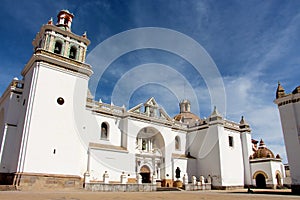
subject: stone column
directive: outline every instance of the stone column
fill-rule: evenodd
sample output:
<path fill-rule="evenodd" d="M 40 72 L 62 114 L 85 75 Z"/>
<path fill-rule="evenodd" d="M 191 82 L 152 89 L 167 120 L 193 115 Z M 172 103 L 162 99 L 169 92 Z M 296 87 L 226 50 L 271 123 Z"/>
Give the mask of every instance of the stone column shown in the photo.
<path fill-rule="evenodd" d="M 137 182 L 138 184 L 142 184 L 142 176 L 139 174 L 137 174 Z"/>
<path fill-rule="evenodd" d="M 109 175 L 106 170 L 105 173 L 103 175 L 103 183 L 105 184 L 109 184 Z"/>
<path fill-rule="evenodd" d="M 121 177 L 120 175 L 121 183 L 122 184 L 126 184 L 127 182 L 127 176 L 124 171 L 123 173 L 122 171 Z"/>
<path fill-rule="evenodd" d="M 212 183 L 212 179 L 210 175 L 207 177 L 207 181 L 210 185 Z"/>
<path fill-rule="evenodd" d="M 188 185 L 188 178 L 187 174 L 184 174 L 183 179 L 183 185 Z"/>
<path fill-rule="evenodd" d="M 90 183 L 90 174 L 87 170 L 84 174 L 84 183 Z"/>
<path fill-rule="evenodd" d="M 152 175 L 152 184 L 155 185 L 156 185 L 156 179 L 155 175 Z"/>
<path fill-rule="evenodd" d="M 201 175 L 199 179 L 202 186 L 203 185 L 205 184 L 205 178 L 202 176 Z"/>
<path fill-rule="evenodd" d="M 197 185 L 197 181 L 195 176 L 192 176 L 192 183 L 193 185 Z"/>

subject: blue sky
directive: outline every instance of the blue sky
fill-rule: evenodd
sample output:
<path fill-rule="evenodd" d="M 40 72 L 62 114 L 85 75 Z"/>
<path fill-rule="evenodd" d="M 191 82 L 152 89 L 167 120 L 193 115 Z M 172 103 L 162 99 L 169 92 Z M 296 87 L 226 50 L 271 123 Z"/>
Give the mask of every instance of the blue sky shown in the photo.
<path fill-rule="evenodd" d="M 112 0 L 102 1 L 95 0 L 75 1 L 66 0 L 56 1 L 49 0 L 41 1 L 20 1 L 2 0 L 0 8 L 0 34 L 1 38 L 0 59 L 0 94 L 4 92 L 10 81 L 15 77 L 21 78 L 20 73 L 32 54 L 33 49 L 31 43 L 42 24 L 47 23 L 51 16 L 56 22 L 56 16 L 60 9 L 67 9 L 75 15 L 72 26 L 72 32 L 81 35 L 85 30 L 91 42 L 88 53 L 92 52 L 102 42 L 118 33 L 136 28 L 147 27 L 156 27 L 165 28 L 179 32 L 193 39 L 203 47 L 214 62 L 223 80 L 226 97 L 226 118 L 235 121 L 239 121 L 242 114 L 252 127 L 252 137 L 258 139 L 263 138 L 268 146 L 273 150 L 275 154 L 280 153 L 286 163 L 286 157 L 279 116 L 276 106 L 273 102 L 278 80 L 282 83 L 287 92 L 291 92 L 299 84 L 300 48 L 300 1 L 294 0 L 270 0 L 266 1 L 256 0 L 211 0 L 207 1 L 193 0 L 130 0 L 116 1 Z M 121 56 L 110 65 L 99 79 L 98 87 L 95 96 L 97 101 L 100 97 L 103 102 L 111 103 L 112 95 L 116 85 L 126 74 L 133 79 L 127 80 L 128 86 L 138 78 L 147 80 L 148 84 L 139 85 L 130 96 L 129 102 L 123 102 L 119 98 L 115 98 L 114 104 L 122 106 L 131 107 L 146 100 L 153 95 L 159 104 L 172 116 L 179 112 L 178 99 L 196 97 L 196 105 L 192 105 L 192 111 L 204 118 L 209 116 L 213 107 L 210 96 L 210 92 L 204 79 L 188 61 L 173 53 L 157 49 L 142 49 L 133 51 Z M 140 66 L 151 68 L 146 63 L 157 63 L 167 66 L 179 75 L 174 78 L 171 74 L 157 73 L 151 73 L 151 70 L 141 74 L 135 67 Z M 155 76 L 167 78 L 163 84 L 150 80 Z M 92 66 L 96 69 L 101 66 Z"/>

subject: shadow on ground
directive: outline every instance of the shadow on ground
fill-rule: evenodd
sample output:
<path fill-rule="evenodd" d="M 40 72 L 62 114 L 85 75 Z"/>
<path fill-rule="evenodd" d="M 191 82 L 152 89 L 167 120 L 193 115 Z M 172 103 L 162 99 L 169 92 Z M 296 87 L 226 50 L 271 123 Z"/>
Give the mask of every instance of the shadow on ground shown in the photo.
<path fill-rule="evenodd" d="M 290 189 L 275 190 L 261 189 L 251 189 L 251 191 L 246 190 L 244 191 L 233 191 L 230 193 L 243 194 L 250 194 L 248 195 L 254 194 L 258 194 L 275 195 L 286 195 L 299 196 L 299 194 L 292 193 Z"/>

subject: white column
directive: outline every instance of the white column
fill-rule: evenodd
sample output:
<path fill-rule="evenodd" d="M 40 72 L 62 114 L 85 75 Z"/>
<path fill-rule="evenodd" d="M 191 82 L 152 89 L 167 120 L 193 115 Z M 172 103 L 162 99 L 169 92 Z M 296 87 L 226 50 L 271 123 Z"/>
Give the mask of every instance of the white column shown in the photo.
<path fill-rule="evenodd" d="M 149 138 L 148 140 L 148 144 L 147 148 L 148 152 L 151 150 L 150 147 L 151 142 Z"/>
<path fill-rule="evenodd" d="M 104 184 L 108 184 L 109 182 L 109 175 L 106 170 L 105 173 L 103 175 L 103 180 Z"/>
<path fill-rule="evenodd" d="M 161 174 L 159 166 L 157 169 L 158 173 L 157 174 L 157 179 L 161 180 L 159 179 L 161 179 Z"/>
<path fill-rule="evenodd" d="M 138 138 L 138 149 L 141 150 L 142 148 L 142 139 L 140 138 Z"/>

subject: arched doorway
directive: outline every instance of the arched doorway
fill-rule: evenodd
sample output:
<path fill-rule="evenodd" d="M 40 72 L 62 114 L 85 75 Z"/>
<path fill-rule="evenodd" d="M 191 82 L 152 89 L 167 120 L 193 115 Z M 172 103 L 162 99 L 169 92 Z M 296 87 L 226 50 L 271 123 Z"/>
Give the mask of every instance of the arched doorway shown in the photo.
<path fill-rule="evenodd" d="M 260 173 L 261 174 L 257 174 L 255 179 L 256 181 L 256 187 L 259 188 L 266 188 L 266 179 L 264 175 Z"/>
<path fill-rule="evenodd" d="M 277 185 L 280 186 L 282 185 L 281 178 L 281 176 L 278 172 L 276 175 Z"/>
<path fill-rule="evenodd" d="M 149 167 L 145 165 L 143 165 L 140 170 L 140 174 L 142 177 L 142 183 L 151 183 L 150 175 L 151 173 Z"/>

